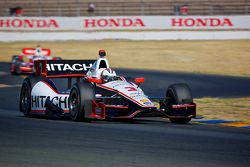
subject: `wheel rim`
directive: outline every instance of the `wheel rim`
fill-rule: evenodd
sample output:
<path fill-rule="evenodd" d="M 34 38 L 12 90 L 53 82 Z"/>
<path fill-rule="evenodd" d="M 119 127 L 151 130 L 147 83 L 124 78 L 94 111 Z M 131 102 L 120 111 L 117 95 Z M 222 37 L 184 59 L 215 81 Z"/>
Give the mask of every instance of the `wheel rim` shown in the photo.
<path fill-rule="evenodd" d="M 172 89 L 170 89 L 167 91 L 167 95 L 165 95 L 169 98 L 169 102 L 174 104 L 177 103 L 176 98 L 175 100 L 174 94 Z"/>
<path fill-rule="evenodd" d="M 70 114 L 71 112 L 72 117 L 76 117 L 77 113 L 78 113 L 80 100 L 78 94 L 77 95 L 76 91 L 73 91 L 70 98 L 70 103 L 69 101 L 70 105 L 69 103 L 70 110 Z"/>

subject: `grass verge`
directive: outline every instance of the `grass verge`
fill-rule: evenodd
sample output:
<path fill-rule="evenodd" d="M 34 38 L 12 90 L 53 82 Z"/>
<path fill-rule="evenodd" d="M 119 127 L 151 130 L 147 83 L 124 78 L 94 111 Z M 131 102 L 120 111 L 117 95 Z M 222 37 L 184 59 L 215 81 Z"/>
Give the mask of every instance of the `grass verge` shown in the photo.
<path fill-rule="evenodd" d="M 65 59 L 95 59 L 98 57 L 97 53 L 99 49 L 104 49 L 106 50 L 112 67 L 127 68 L 156 70 L 185 72 L 215 74 L 224 75 L 245 76 L 250 77 L 250 72 L 249 68 L 250 60 L 250 40 L 234 40 L 208 41 L 145 41 L 111 40 L 102 40 L 98 41 L 70 41 L 48 42 L 20 42 L 0 43 L 0 61 L 10 61 L 12 55 L 16 54 L 20 54 L 22 48 L 27 47 L 34 47 L 40 43 L 42 47 L 51 48 L 53 55 L 62 57 Z"/>
<path fill-rule="evenodd" d="M 215 98 L 204 98 L 200 99 L 194 99 L 197 104 L 197 114 L 200 115 L 204 116 L 205 119 L 215 119 L 230 120 L 248 122 L 250 123 L 250 111 L 249 113 L 250 107 L 250 98 L 231 98 L 227 99 Z"/>

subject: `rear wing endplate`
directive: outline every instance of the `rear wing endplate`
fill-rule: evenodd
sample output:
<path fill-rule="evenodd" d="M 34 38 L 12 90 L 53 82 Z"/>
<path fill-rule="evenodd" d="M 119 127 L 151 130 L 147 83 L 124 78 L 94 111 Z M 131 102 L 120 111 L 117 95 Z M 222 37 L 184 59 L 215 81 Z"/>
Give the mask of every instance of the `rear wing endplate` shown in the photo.
<path fill-rule="evenodd" d="M 49 78 L 58 78 L 77 77 L 84 77 L 88 71 L 92 66 L 96 60 L 38 60 L 34 62 L 35 75 L 44 77 Z"/>

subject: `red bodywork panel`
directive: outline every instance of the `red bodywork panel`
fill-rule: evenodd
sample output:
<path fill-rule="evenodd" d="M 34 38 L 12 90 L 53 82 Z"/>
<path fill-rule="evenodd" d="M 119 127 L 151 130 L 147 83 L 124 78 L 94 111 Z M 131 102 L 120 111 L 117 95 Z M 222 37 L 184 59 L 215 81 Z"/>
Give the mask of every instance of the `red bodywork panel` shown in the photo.
<path fill-rule="evenodd" d="M 23 66 L 19 67 L 22 72 L 32 72 L 33 70 L 33 68 L 31 67 L 26 67 Z"/>
<path fill-rule="evenodd" d="M 135 80 L 134 80 L 136 84 L 144 83 L 145 81 L 145 79 L 143 78 L 135 78 Z"/>

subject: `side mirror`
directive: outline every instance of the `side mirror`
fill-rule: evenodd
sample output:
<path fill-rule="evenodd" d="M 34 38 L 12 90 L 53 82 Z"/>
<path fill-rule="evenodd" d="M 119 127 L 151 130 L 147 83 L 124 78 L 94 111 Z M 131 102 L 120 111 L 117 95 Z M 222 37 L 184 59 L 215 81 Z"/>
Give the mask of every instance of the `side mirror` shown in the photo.
<path fill-rule="evenodd" d="M 140 83 L 144 83 L 145 81 L 145 79 L 143 78 L 136 78 L 135 77 L 134 82 L 139 85 Z"/>
<path fill-rule="evenodd" d="M 90 82 L 100 84 L 102 83 L 102 80 L 101 79 L 93 78 L 88 78 L 87 81 Z"/>

